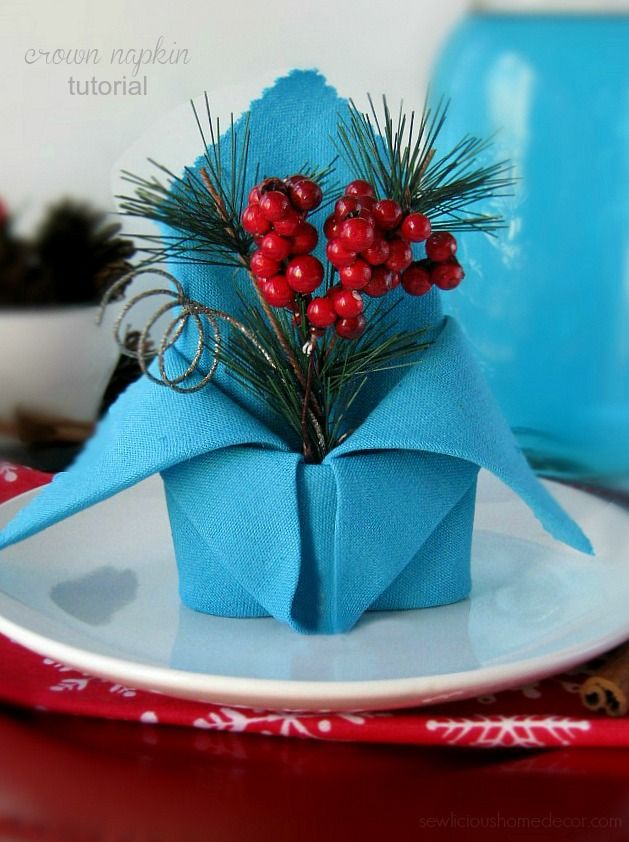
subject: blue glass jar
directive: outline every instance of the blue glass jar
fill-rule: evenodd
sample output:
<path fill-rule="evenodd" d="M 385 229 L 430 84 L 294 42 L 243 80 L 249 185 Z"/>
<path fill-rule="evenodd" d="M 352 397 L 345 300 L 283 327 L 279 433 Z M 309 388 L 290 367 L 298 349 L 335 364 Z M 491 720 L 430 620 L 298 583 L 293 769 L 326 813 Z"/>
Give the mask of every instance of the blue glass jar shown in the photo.
<path fill-rule="evenodd" d="M 496 132 L 497 156 L 512 159 L 518 181 L 512 197 L 494 201 L 488 209 L 502 212 L 509 224 L 496 238 L 462 235 L 460 251 L 468 276 L 456 295 L 444 296 L 476 348 L 488 378 L 522 446 L 541 473 L 609 481 L 615 476 L 629 476 L 629 15 L 618 12 L 619 4 L 596 3 L 597 13 L 548 13 L 522 12 L 523 3 L 500 4 L 519 12 L 483 11 L 470 15 L 452 34 L 439 59 L 431 86 L 435 94 L 445 93 L 452 98 L 444 145 L 468 133 L 486 136 Z"/>

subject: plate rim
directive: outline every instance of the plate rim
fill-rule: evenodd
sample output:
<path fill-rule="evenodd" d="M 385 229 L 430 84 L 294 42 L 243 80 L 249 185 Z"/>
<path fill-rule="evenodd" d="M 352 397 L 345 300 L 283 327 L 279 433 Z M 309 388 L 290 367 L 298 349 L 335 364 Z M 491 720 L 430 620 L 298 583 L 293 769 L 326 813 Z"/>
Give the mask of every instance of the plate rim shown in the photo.
<path fill-rule="evenodd" d="M 422 706 L 475 697 L 488 692 L 497 692 L 565 670 L 599 655 L 629 639 L 629 619 L 613 631 L 592 639 L 586 644 L 574 644 L 544 655 L 462 671 L 434 675 L 347 681 L 326 680 L 278 679 L 244 676 L 229 676 L 164 667 L 95 652 L 51 638 L 8 619 L 0 613 L 0 633 L 37 654 L 99 678 L 125 684 L 139 690 L 207 704 L 227 704 L 246 707 L 264 707 L 270 710 L 323 711 L 389 710 Z M 41 488 L 28 490 L 0 504 L 0 510 L 37 494 Z M 568 485 L 571 490 L 606 503 L 595 495 Z M 564 485 L 544 480 L 551 485 Z"/>
<path fill-rule="evenodd" d="M 0 632 L 35 653 L 99 678 L 127 684 L 135 689 L 211 704 L 231 704 L 249 707 L 267 706 L 271 709 L 333 711 L 398 709 L 464 699 L 482 695 L 486 689 L 495 692 L 517 686 L 520 681 L 528 681 L 562 671 L 599 655 L 629 638 L 629 617 L 626 626 L 594 640 L 586 646 L 574 645 L 546 655 L 523 659 L 511 664 L 498 664 L 466 671 L 431 676 L 347 681 L 305 681 L 217 675 L 156 666 L 97 653 L 57 641 L 23 627 L 0 615 Z"/>

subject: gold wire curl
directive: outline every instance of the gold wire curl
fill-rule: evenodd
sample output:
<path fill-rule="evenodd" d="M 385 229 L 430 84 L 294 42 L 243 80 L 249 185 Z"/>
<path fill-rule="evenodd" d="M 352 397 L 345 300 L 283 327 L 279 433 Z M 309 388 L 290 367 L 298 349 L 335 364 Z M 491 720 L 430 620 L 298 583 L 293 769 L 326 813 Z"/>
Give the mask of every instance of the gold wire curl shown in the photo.
<path fill-rule="evenodd" d="M 238 331 L 260 352 L 270 367 L 275 368 L 275 364 L 267 351 L 248 328 L 228 313 L 205 305 L 187 297 L 181 283 L 172 275 L 164 270 L 156 268 L 146 268 L 132 271 L 121 278 L 107 290 L 101 303 L 99 325 L 103 319 L 105 310 L 115 296 L 133 280 L 143 275 L 157 275 L 167 279 L 174 288 L 160 288 L 142 291 L 130 297 L 116 318 L 113 329 L 114 337 L 122 354 L 136 359 L 143 373 L 152 381 L 180 393 L 194 393 L 204 388 L 213 378 L 219 365 L 223 340 L 220 329 L 221 320 Z M 197 342 L 195 352 L 185 371 L 174 377 L 169 376 L 166 369 L 166 353 L 173 349 L 191 318 L 197 330 Z M 142 328 L 136 350 L 130 349 L 121 333 L 123 326 L 129 314 L 140 302 L 155 296 L 167 297 L 171 299 L 156 309 Z M 150 335 L 151 331 L 159 319 L 175 308 L 179 310 L 165 329 L 156 353 L 151 350 Z M 213 356 L 209 370 L 203 374 L 200 368 L 201 361 L 206 350 Z M 155 376 L 149 369 L 149 364 L 156 357 L 160 377 Z M 201 376 L 200 380 L 190 385 L 184 385 L 195 374 Z M 207 324 L 212 332 L 211 346 L 207 341 Z"/>

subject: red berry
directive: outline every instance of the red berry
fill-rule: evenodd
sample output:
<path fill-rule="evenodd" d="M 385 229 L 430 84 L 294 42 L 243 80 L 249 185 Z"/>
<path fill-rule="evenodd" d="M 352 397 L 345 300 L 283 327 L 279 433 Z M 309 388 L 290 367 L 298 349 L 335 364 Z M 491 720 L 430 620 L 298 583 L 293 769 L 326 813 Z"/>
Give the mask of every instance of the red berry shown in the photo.
<path fill-rule="evenodd" d="M 340 235 L 341 240 L 346 247 L 357 253 L 369 248 L 373 243 L 375 238 L 375 229 L 373 224 L 367 219 L 357 217 L 345 220 L 341 226 Z"/>
<path fill-rule="evenodd" d="M 326 328 L 332 325 L 336 321 L 337 317 L 332 301 L 329 297 L 317 297 L 310 302 L 307 308 L 307 315 L 310 322 L 317 328 Z"/>
<path fill-rule="evenodd" d="M 284 275 L 275 275 L 265 282 L 262 286 L 262 292 L 265 299 L 268 303 L 275 307 L 285 307 L 291 304 L 294 300 L 294 293 L 288 284 Z"/>
<path fill-rule="evenodd" d="M 357 218 L 361 218 L 367 220 L 374 228 L 376 231 L 375 221 L 371 211 L 365 208 L 361 208 L 356 215 Z M 377 237 L 377 230 L 376 235 Z"/>
<path fill-rule="evenodd" d="M 404 241 L 400 239 L 389 240 L 390 253 L 386 263 L 387 268 L 395 272 L 402 272 L 412 263 L 413 256 L 411 247 Z"/>
<path fill-rule="evenodd" d="M 314 250 L 318 241 L 318 234 L 316 228 L 307 222 L 302 222 L 293 236 L 291 243 L 291 253 L 294 255 L 307 254 Z"/>
<path fill-rule="evenodd" d="M 432 285 L 430 273 L 416 262 L 410 265 L 403 273 L 401 279 L 402 286 L 407 293 L 414 296 L 420 296 L 425 294 L 431 289 Z"/>
<path fill-rule="evenodd" d="M 279 262 L 265 255 L 263 251 L 257 250 L 252 255 L 250 259 L 250 266 L 251 270 L 256 277 L 267 279 L 279 273 L 280 267 Z"/>
<path fill-rule="evenodd" d="M 357 253 L 346 247 L 345 243 L 339 238 L 328 241 L 326 248 L 326 255 L 329 261 L 335 268 L 340 269 L 341 267 L 351 265 L 356 259 Z"/>
<path fill-rule="evenodd" d="M 253 235 L 258 235 L 265 234 L 270 228 L 269 222 L 258 205 L 249 205 L 244 211 L 241 218 L 242 225 L 245 231 Z"/>
<path fill-rule="evenodd" d="M 363 260 L 357 259 L 352 263 L 339 269 L 339 275 L 343 288 L 357 290 L 361 289 L 367 285 L 371 279 L 372 273 L 371 267 Z"/>
<path fill-rule="evenodd" d="M 345 196 L 375 197 L 375 193 L 374 189 L 370 183 L 360 179 L 356 179 L 349 183 L 345 189 Z"/>
<path fill-rule="evenodd" d="M 278 234 L 274 232 L 270 232 L 264 236 L 260 246 L 263 253 L 274 260 L 281 262 L 287 258 L 291 250 L 291 241 L 282 237 Z"/>
<path fill-rule="evenodd" d="M 250 191 L 248 195 L 248 205 L 258 205 L 261 195 L 260 188 L 256 184 Z"/>
<path fill-rule="evenodd" d="M 321 203 L 323 196 L 321 189 L 318 184 L 310 179 L 305 178 L 295 183 L 290 184 L 288 188 L 290 200 L 295 208 L 302 211 L 311 211 L 318 207 Z"/>
<path fill-rule="evenodd" d="M 335 294 L 333 298 L 333 307 L 339 317 L 346 318 L 355 318 L 364 310 L 364 304 L 361 295 L 355 290 L 345 289 Z"/>
<path fill-rule="evenodd" d="M 283 193 L 276 190 L 270 190 L 262 195 L 259 206 L 267 220 L 271 222 L 275 222 L 283 218 L 286 214 L 290 207 L 288 197 Z"/>
<path fill-rule="evenodd" d="M 385 263 L 389 256 L 390 250 L 389 243 L 382 237 L 376 237 L 371 247 L 363 251 L 361 255 L 370 265 L 375 266 L 380 265 Z"/>
<path fill-rule="evenodd" d="M 360 211 L 362 207 L 357 197 L 351 196 L 344 196 L 339 198 L 335 204 L 335 210 L 334 214 L 339 221 L 343 221 L 351 214 L 356 214 Z"/>
<path fill-rule="evenodd" d="M 334 214 L 327 217 L 323 227 L 324 233 L 327 239 L 333 239 L 339 237 L 340 227 L 340 222 Z"/>
<path fill-rule="evenodd" d="M 336 331 L 339 337 L 350 340 L 359 338 L 364 332 L 366 325 L 366 320 L 363 314 L 359 314 L 356 318 L 343 318 L 336 322 Z"/>
<path fill-rule="evenodd" d="M 282 236 L 289 237 L 294 236 L 303 221 L 302 217 L 291 207 L 289 207 L 284 217 L 274 222 L 273 227 L 274 231 Z"/>
<path fill-rule="evenodd" d="M 398 226 L 402 219 L 403 213 L 399 204 L 393 200 L 389 199 L 384 199 L 375 204 L 372 211 L 376 223 L 382 230 L 393 230 Z"/>
<path fill-rule="evenodd" d="M 292 259 L 287 266 L 286 275 L 287 280 L 292 289 L 301 293 L 312 293 L 321 283 L 324 276 L 324 270 L 322 265 L 318 259 L 311 255 L 302 255 Z"/>
<path fill-rule="evenodd" d="M 431 269 L 430 278 L 431 282 L 442 290 L 449 290 L 453 289 L 459 285 L 463 279 L 465 274 L 461 266 L 454 260 L 440 263 Z"/>
<path fill-rule="evenodd" d="M 298 173 L 290 176 L 285 179 L 284 183 L 288 189 L 292 186 L 305 179 L 307 179 L 307 176 Z"/>
<path fill-rule="evenodd" d="M 439 262 L 448 260 L 456 253 L 457 243 L 453 235 L 448 232 L 438 232 L 431 235 L 426 242 L 426 254 L 432 260 Z"/>
<path fill-rule="evenodd" d="M 372 214 L 374 208 L 377 200 L 373 196 L 363 195 L 356 196 L 360 205 L 362 211 Z"/>
<path fill-rule="evenodd" d="M 406 240 L 412 242 L 418 242 L 426 240 L 431 234 L 431 224 L 429 219 L 421 213 L 410 213 L 405 218 L 402 223 L 400 230 L 400 235 Z"/>
<path fill-rule="evenodd" d="M 327 295 L 333 302 L 336 296 L 344 291 L 344 289 L 341 284 L 336 284 L 328 290 Z"/>
<path fill-rule="evenodd" d="M 364 287 L 363 292 L 372 297 L 382 297 L 396 286 L 399 282 L 399 275 L 384 266 L 380 266 L 373 269 L 372 273 L 372 277 L 369 283 Z"/>
<path fill-rule="evenodd" d="M 272 177 L 264 180 L 258 186 L 261 195 L 270 191 L 277 191 L 281 193 L 287 193 L 287 186 L 281 179 Z"/>

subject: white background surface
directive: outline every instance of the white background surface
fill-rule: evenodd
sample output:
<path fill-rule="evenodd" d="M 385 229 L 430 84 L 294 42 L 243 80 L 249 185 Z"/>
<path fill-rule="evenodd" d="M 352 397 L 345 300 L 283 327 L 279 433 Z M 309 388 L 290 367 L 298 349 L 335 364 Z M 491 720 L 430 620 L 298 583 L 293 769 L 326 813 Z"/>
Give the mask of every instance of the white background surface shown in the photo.
<path fill-rule="evenodd" d="M 421 104 L 432 60 L 446 34 L 466 7 L 466 0 L 372 0 L 251 0 L 222 3 L 211 0 L 0 0 L 0 127 L 0 193 L 19 214 L 23 228 L 39 216 L 43 203 L 67 192 L 92 199 L 106 207 L 111 206 L 110 171 L 117 159 L 160 114 L 206 89 L 247 82 L 272 69 L 319 66 L 333 84 L 357 94 L 385 92 L 414 106 Z M 188 65 L 148 67 L 148 96 L 70 96 L 67 77 L 113 80 L 131 76 L 132 67 L 110 66 L 108 58 L 113 48 L 152 48 L 161 35 L 166 47 L 188 48 L 191 59 Z M 98 66 L 69 67 L 25 63 L 25 51 L 97 47 L 104 58 Z"/>

